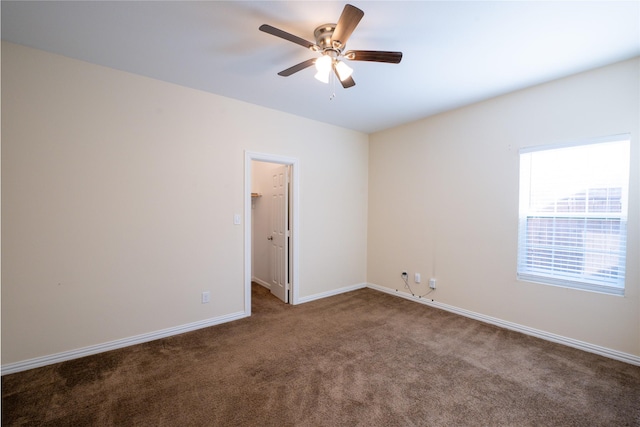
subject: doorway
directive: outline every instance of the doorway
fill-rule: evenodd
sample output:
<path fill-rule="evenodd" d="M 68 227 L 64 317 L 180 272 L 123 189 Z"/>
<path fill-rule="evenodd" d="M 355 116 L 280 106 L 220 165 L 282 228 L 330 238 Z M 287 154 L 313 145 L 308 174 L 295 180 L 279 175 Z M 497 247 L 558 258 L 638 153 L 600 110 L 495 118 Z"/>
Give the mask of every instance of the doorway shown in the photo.
<path fill-rule="evenodd" d="M 252 187 L 251 191 L 252 207 L 252 281 L 257 283 L 269 289 L 272 294 L 285 303 L 289 303 L 289 246 L 290 230 L 289 219 L 290 213 L 289 198 L 290 166 L 276 163 L 252 161 Z"/>
<path fill-rule="evenodd" d="M 262 153 L 245 152 L 245 272 L 244 276 L 245 314 L 251 315 L 251 283 L 254 276 L 254 260 L 261 266 L 261 273 L 260 283 L 270 288 L 273 294 L 282 300 L 291 304 L 296 304 L 298 300 L 298 200 L 298 159 Z M 268 182 L 263 182 L 255 192 L 257 174 L 253 176 L 254 167 L 258 162 L 261 167 L 254 170 L 262 171 L 262 181 L 268 175 Z M 254 235 L 254 220 L 259 221 L 260 234 Z M 254 218 L 255 208 L 259 208 L 261 219 Z M 264 232 L 267 226 L 270 232 Z"/>

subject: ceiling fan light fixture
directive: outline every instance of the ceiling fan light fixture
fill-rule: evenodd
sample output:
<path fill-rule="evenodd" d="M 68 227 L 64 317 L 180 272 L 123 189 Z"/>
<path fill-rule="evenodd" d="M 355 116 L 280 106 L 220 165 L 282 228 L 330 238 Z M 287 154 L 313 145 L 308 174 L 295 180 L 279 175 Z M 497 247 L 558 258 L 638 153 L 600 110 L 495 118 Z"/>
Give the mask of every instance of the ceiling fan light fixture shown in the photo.
<path fill-rule="evenodd" d="M 320 81 L 324 83 L 329 83 L 329 76 L 331 71 L 332 61 L 331 57 L 323 54 L 322 56 L 315 61 L 315 64 L 317 71 L 315 78 Z"/>
<path fill-rule="evenodd" d="M 337 61 L 336 66 L 336 71 L 340 80 L 344 81 L 349 78 L 352 74 L 354 70 L 345 63 L 341 61 Z"/>
<path fill-rule="evenodd" d="M 329 77 L 330 73 L 325 73 L 321 71 L 318 71 L 315 75 L 314 77 L 318 80 L 324 83 L 328 84 L 329 82 Z"/>
<path fill-rule="evenodd" d="M 331 70 L 332 59 L 330 56 L 324 54 L 315 61 L 315 66 L 318 72 L 329 73 Z"/>

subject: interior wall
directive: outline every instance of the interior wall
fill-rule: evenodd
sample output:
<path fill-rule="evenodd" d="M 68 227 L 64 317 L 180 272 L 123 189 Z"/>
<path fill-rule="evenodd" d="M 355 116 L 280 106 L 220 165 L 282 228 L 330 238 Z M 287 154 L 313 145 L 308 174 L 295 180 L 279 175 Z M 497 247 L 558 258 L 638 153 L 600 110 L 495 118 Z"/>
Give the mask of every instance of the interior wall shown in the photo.
<path fill-rule="evenodd" d="M 400 276 L 403 269 L 408 271 L 414 293 L 419 295 L 427 292 L 429 276 L 437 278 L 437 290 L 430 295 L 435 301 L 532 328 L 635 355 L 640 355 L 640 147 L 640 59 L 631 60 L 507 95 L 375 134 L 370 136 L 369 191 L 368 280 L 372 284 L 407 292 Z M 543 285 L 516 280 L 518 207 L 519 149 L 530 146 L 551 144 L 622 133 L 631 133 L 631 171 L 629 204 L 626 291 L 623 297 Z M 413 283 L 413 272 L 421 272 L 422 284 Z"/>
<path fill-rule="evenodd" d="M 244 312 L 244 225 L 233 225 L 234 213 L 244 218 L 244 151 L 250 151 L 297 158 L 300 164 L 300 271 L 299 290 L 301 298 L 366 282 L 366 263 L 368 139 L 367 135 L 199 91 L 3 42 L 2 56 L 2 364 L 8 364 Z M 201 292 L 211 291 L 211 303 L 201 304 Z"/>

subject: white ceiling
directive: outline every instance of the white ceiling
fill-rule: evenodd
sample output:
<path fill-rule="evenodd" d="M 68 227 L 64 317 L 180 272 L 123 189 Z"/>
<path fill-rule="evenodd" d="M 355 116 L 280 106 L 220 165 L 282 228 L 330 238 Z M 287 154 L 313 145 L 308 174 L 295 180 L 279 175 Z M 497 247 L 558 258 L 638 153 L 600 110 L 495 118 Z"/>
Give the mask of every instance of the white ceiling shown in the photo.
<path fill-rule="evenodd" d="M 356 86 L 349 89 L 323 84 L 314 79 L 313 66 L 289 77 L 277 76 L 279 71 L 317 55 L 303 47 L 259 31 L 258 26 L 266 23 L 313 42 L 313 31 L 318 25 L 337 22 L 345 3 L 332 1 L 197 1 L 152 1 L 12 2 L 1 2 L 2 39 L 110 67 L 209 92 L 356 130 L 370 133 L 533 85 L 640 55 L 640 1 L 499 1 L 444 2 L 352 1 L 366 13 L 348 42 L 348 49 L 403 51 L 404 56 L 400 65 L 350 61 Z M 333 90 L 337 96 L 330 100 Z"/>

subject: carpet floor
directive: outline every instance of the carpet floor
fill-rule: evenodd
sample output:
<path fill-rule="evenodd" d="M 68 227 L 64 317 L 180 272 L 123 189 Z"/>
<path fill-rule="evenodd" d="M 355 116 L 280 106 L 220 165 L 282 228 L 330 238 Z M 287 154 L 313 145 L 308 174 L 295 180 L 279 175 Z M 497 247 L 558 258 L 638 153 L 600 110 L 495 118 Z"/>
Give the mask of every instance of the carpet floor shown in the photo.
<path fill-rule="evenodd" d="M 252 317 L 159 340 L 2 377 L 2 426 L 455 426 L 640 426 L 640 367 L 635 366 L 493 326 L 370 289 L 363 289 L 295 306 L 283 304 L 261 286 L 252 285 Z"/>

